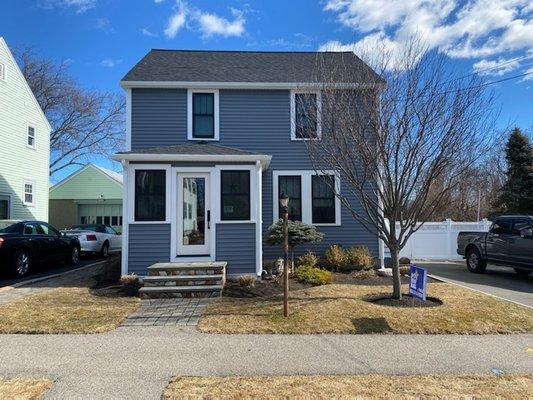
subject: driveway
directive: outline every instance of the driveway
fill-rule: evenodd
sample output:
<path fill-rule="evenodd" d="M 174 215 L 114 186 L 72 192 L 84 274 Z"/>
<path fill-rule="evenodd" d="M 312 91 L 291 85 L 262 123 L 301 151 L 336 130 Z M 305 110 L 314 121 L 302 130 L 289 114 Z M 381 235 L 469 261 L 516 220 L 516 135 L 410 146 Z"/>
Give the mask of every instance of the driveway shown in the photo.
<path fill-rule="evenodd" d="M 517 303 L 531 307 L 533 307 L 533 274 L 527 277 L 519 277 L 512 268 L 501 267 L 489 264 L 484 274 L 475 274 L 468 271 L 464 261 L 456 262 L 417 262 L 415 263 L 428 269 L 429 274 L 446 281 L 454 283 Z"/>
<path fill-rule="evenodd" d="M 96 257 L 92 257 L 82 256 L 79 262 L 75 267 L 69 266 L 63 263 L 58 264 L 53 266 L 51 265 L 44 265 L 38 266 L 34 272 L 23 278 L 15 279 L 4 279 L 0 278 L 0 288 L 33 280 L 61 274 L 68 271 L 83 267 L 90 264 L 100 261 L 101 259 Z"/>

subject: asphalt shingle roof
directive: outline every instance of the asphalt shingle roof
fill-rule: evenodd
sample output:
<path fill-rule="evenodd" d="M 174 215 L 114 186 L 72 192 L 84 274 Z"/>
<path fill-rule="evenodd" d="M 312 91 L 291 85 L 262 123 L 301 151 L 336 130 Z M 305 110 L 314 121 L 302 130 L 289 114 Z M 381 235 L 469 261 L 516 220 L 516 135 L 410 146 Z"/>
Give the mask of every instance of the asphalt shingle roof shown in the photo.
<path fill-rule="evenodd" d="M 169 81 L 192 82 L 250 82 L 273 83 L 313 83 L 317 82 L 338 83 L 377 83 L 381 81 L 377 74 L 366 64 L 352 52 L 258 52 L 236 51 L 207 51 L 163 50 L 153 49 L 138 62 L 124 77 L 121 81 Z"/>
<path fill-rule="evenodd" d="M 201 142 L 183 144 L 170 146 L 159 147 L 140 149 L 127 152 L 120 152 L 116 154 L 165 154 L 188 155 L 257 155 L 257 153 L 239 149 L 200 141 Z"/>

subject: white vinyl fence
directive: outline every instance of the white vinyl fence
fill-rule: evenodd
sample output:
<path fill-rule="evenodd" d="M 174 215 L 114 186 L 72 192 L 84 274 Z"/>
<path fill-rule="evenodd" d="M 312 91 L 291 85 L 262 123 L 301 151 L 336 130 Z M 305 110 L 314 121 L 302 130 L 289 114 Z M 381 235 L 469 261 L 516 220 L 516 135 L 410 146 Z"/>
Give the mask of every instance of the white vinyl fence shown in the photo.
<path fill-rule="evenodd" d="M 449 219 L 442 222 L 427 222 L 416 232 L 411 236 L 405 246 L 400 253 L 401 257 L 405 256 L 413 260 L 458 260 L 463 258 L 457 254 L 457 237 L 459 232 L 464 231 L 469 231 L 488 232 L 491 222 L 485 219 L 478 222 L 457 222 Z M 389 250 L 385 247 L 385 258 L 390 256 Z"/>

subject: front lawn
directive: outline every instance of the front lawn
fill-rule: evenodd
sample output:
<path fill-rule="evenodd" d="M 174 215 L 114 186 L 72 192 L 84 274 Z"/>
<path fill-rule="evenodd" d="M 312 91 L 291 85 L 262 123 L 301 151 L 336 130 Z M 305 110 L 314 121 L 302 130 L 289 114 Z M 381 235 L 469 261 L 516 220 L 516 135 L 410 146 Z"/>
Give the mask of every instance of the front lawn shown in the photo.
<path fill-rule="evenodd" d="M 91 289 L 95 282 L 92 278 L 84 282 L 71 286 L 66 286 L 35 294 L 20 300 L 0 306 L 0 333 L 48 334 L 57 333 L 98 333 L 113 330 L 130 314 L 136 310 L 139 304 L 139 299 L 135 297 L 124 297 L 115 291 L 103 289 Z"/>
<path fill-rule="evenodd" d="M 52 381 L 45 379 L 24 379 L 20 378 L 10 379 L 4 379 L 0 378 L 0 399 L 14 399 L 21 400 L 40 399 L 46 391 L 50 389 L 52 385 Z"/>
<path fill-rule="evenodd" d="M 513 399 L 528 398 L 533 392 L 533 374 L 525 375 L 510 375 L 496 376 L 474 375 L 394 376 L 373 375 L 345 376 L 263 376 L 241 377 L 177 377 L 171 380 L 164 392 L 163 399 L 288 399 L 292 398 L 337 399 L 369 398 L 374 399 L 454 398 Z"/>
<path fill-rule="evenodd" d="M 364 300 L 375 295 L 387 295 L 391 293 L 390 278 L 374 278 L 348 281 L 347 279 L 330 285 L 307 287 L 291 283 L 295 289 L 290 291 L 289 318 L 284 318 L 282 314 L 282 299 L 279 294 L 247 298 L 223 297 L 211 303 L 199 322 L 198 329 L 203 332 L 214 333 L 287 333 L 291 334 L 314 333 L 360 333 L 457 334 L 475 334 L 529 332 L 533 332 L 533 310 L 450 284 L 432 281 L 428 285 L 428 295 L 440 299 L 444 304 L 433 307 L 396 307 L 371 303 Z M 408 291 L 405 284 L 404 291 Z"/>

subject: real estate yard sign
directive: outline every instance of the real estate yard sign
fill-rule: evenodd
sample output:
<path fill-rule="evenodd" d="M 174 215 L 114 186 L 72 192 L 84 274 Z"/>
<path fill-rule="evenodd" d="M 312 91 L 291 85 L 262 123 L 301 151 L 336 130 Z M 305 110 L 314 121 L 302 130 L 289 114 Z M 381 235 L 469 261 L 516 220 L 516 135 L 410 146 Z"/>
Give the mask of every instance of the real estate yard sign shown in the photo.
<path fill-rule="evenodd" d="M 410 274 L 409 295 L 417 298 L 423 301 L 427 300 L 426 299 L 427 273 L 427 269 L 421 268 L 411 264 L 410 269 Z"/>

